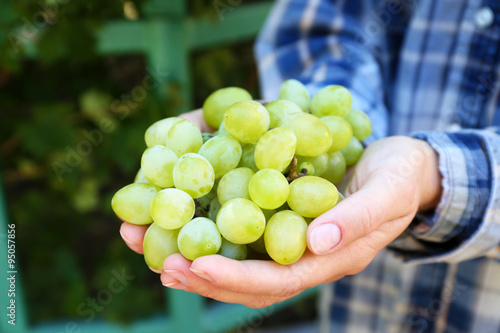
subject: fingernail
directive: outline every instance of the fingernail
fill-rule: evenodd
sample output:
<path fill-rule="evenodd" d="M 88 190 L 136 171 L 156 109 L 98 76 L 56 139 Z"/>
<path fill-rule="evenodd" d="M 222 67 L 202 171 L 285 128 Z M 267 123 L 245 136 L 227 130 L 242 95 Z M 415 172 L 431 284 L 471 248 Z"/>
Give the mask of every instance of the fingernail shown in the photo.
<path fill-rule="evenodd" d="M 187 288 L 186 286 L 178 282 L 171 282 L 173 283 L 163 284 L 163 286 L 173 289 L 186 290 Z"/>
<path fill-rule="evenodd" d="M 325 254 L 331 250 L 340 242 L 341 238 L 341 231 L 339 227 L 335 224 L 331 223 L 327 223 L 317 227 L 312 231 L 311 236 L 311 246 L 313 252 L 320 255 Z"/>
<path fill-rule="evenodd" d="M 148 266 L 150 270 L 154 272 L 155 273 L 161 274 L 162 272 L 163 271 L 152 268 Z"/>
<path fill-rule="evenodd" d="M 191 271 L 198 276 L 214 284 L 215 282 L 206 272 L 197 270 L 190 268 Z"/>
<path fill-rule="evenodd" d="M 121 230 L 119 231 L 122 238 L 125 242 L 133 247 L 138 247 L 136 246 L 138 245 L 133 242 L 127 239 L 123 234 Z"/>
<path fill-rule="evenodd" d="M 186 286 L 188 285 L 188 280 L 184 272 L 183 272 L 179 270 L 165 270 L 163 271 L 169 275 L 169 276 L 178 281 L 182 284 Z"/>

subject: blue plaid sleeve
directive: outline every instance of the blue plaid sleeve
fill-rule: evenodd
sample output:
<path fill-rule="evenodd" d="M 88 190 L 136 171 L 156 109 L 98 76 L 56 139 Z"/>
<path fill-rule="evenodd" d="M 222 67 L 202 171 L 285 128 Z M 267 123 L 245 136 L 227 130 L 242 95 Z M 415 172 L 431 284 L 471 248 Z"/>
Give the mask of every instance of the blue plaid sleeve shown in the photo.
<path fill-rule="evenodd" d="M 263 99 L 272 100 L 277 98 L 280 85 L 285 79 L 296 78 L 305 84 L 312 94 L 326 85 L 339 84 L 349 88 L 353 97 L 353 107 L 365 111 L 372 120 L 374 132 L 368 142 L 386 136 L 388 132 L 388 113 L 384 93 L 390 93 L 389 79 L 383 80 L 391 75 L 391 70 L 381 70 L 391 66 L 380 66 L 394 60 L 395 50 L 399 48 L 405 23 L 403 9 L 386 9 L 387 3 L 374 0 L 328 1 L 313 1 L 283 0 L 277 2 L 257 41 L 255 50 L 258 63 Z M 385 22 L 380 22 L 374 19 L 374 13 L 384 13 Z"/>
<path fill-rule="evenodd" d="M 367 143 L 389 135 L 390 114 L 394 101 L 390 96 L 398 90 L 394 76 L 397 70 L 398 58 L 408 25 L 408 19 L 412 14 L 411 1 L 399 1 L 401 8 L 389 8 L 391 2 L 372 0 L 319 0 L 315 1 L 293 0 L 279 0 L 276 4 L 258 38 L 255 50 L 259 71 L 263 98 L 270 101 L 277 98 L 280 85 L 285 79 L 294 78 L 305 83 L 312 94 L 328 84 L 338 84 L 348 87 L 353 97 L 353 107 L 365 111 L 372 120 L 374 131 Z M 455 262 L 481 256 L 495 247 L 500 238 L 500 191 L 499 186 L 500 141 L 498 133 L 482 130 L 465 130 L 457 132 L 419 132 L 415 137 L 425 140 L 439 153 L 444 192 L 440 203 L 435 211 L 419 214 L 410 228 L 390 246 L 406 259 L 418 263 L 442 261 Z"/>
<path fill-rule="evenodd" d="M 435 211 L 420 213 L 405 234 L 390 246 L 408 260 L 416 263 L 445 262 L 459 262 L 488 254 L 496 257 L 500 236 L 500 136 L 497 132 L 486 130 L 461 130 L 456 132 L 422 132 L 414 134 L 414 137 L 427 141 L 439 154 L 439 168 L 443 178 L 443 191 L 441 200 Z"/>

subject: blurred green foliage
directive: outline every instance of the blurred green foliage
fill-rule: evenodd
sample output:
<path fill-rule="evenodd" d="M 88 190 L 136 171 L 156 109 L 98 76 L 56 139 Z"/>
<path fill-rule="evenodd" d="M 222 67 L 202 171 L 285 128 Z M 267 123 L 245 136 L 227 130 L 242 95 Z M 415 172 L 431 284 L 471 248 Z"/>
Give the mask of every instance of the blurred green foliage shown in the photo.
<path fill-rule="evenodd" d="M 164 292 L 157 275 L 147 269 L 141 256 L 131 252 L 121 240 L 118 232 L 120 224 L 110 208 L 110 200 L 115 191 L 132 181 L 140 165 L 140 156 L 145 148 L 143 133 L 150 124 L 159 119 L 177 114 L 176 103 L 173 98 L 165 102 L 148 93 L 147 99 L 128 105 L 125 98 L 145 78 L 147 66 L 144 55 L 106 56 L 96 53 L 96 33 L 106 20 L 123 19 L 123 0 L 24 0 L 1 3 L 0 8 L 0 29 L 8 33 L 0 36 L 0 154 L 1 176 L 11 221 L 17 224 L 17 252 L 30 320 L 34 322 L 64 318 L 91 319 L 86 311 L 88 298 L 96 298 L 108 285 L 115 271 L 125 271 L 134 278 L 122 292 L 114 294 L 111 302 L 95 313 L 98 318 L 127 321 L 164 311 Z M 257 77 L 251 50 L 252 40 L 241 43 L 192 53 L 191 64 L 194 99 L 191 104 L 199 107 L 208 94 L 218 88 L 231 85 L 245 87 L 257 98 Z M 215 17 L 212 1 L 192 1 L 190 11 L 196 16 Z M 41 11 L 52 20 L 49 24 L 39 24 Z M 127 1 L 140 9 L 143 0 Z M 179 88 L 172 82 L 171 91 Z M 118 110 L 127 110 L 126 116 Z"/>

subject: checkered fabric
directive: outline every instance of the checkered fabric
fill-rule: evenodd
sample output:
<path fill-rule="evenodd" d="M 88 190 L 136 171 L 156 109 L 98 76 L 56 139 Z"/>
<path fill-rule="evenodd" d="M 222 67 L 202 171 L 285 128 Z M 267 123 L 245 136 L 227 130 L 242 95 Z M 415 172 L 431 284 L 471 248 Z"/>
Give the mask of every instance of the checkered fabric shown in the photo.
<path fill-rule="evenodd" d="M 420 212 L 405 233 L 378 255 L 369 267 L 357 275 L 345 277 L 333 284 L 329 315 L 331 332 L 479 332 L 500 332 L 500 136 L 499 85 L 500 57 L 500 0 L 391 0 L 329 0 L 282 0 L 277 2 L 258 39 L 255 50 L 259 68 L 263 98 L 267 100 L 277 99 L 280 84 L 291 77 L 302 81 L 312 93 L 329 84 L 340 84 L 349 88 L 353 96 L 353 107 L 363 110 L 369 115 L 375 130 L 366 143 L 391 135 L 409 135 L 426 141 L 439 153 L 439 167 L 443 177 L 443 193 L 441 201 L 433 212 Z"/>

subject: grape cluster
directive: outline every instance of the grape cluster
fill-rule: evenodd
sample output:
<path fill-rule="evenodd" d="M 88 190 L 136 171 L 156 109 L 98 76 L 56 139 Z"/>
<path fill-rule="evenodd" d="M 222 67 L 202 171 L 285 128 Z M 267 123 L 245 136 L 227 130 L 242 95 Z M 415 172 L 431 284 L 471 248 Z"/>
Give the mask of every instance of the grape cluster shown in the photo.
<path fill-rule="evenodd" d="M 296 262 L 306 250 L 306 228 L 312 220 L 335 206 L 342 198 L 335 185 L 344 177 L 346 169 L 358 161 L 363 151 L 362 141 L 371 134 L 372 126 L 367 114 L 351 108 L 351 95 L 345 87 L 334 85 L 324 87 L 311 98 L 305 86 L 297 80 L 287 80 L 280 88 L 279 99 L 265 105 L 252 100 L 251 95 L 243 89 L 234 87 L 217 90 L 208 97 L 203 106 L 203 113 L 206 123 L 217 130 L 213 133 L 202 133 L 194 123 L 178 117 L 166 118 L 151 125 L 145 133 L 146 149 L 142 156 L 140 169 L 134 183 L 119 190 L 112 199 L 112 208 L 121 220 L 138 225 L 151 225 L 145 235 L 143 245 L 145 261 L 153 269 L 161 270 L 166 257 L 179 252 L 189 260 L 217 253 L 233 259 L 242 260 L 259 253 L 268 255 L 279 264 L 290 264 Z"/>

